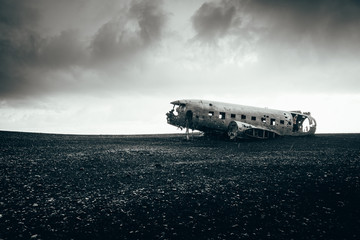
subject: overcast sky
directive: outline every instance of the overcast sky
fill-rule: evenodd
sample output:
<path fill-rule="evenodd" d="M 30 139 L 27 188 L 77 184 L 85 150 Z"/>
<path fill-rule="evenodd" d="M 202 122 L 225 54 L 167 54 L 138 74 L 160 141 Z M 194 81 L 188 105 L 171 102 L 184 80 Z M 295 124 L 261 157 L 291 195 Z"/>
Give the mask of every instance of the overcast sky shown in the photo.
<path fill-rule="evenodd" d="M 222 1 L 170 0 L 106 0 L 102 1 L 92 0 L 0 0 L 0 130 L 8 130 L 55 133 L 114 134 L 164 133 L 180 131 L 167 124 L 165 113 L 172 108 L 170 101 L 188 98 L 204 99 L 285 110 L 295 110 L 310 111 L 318 122 L 318 132 L 360 132 L 360 120 L 360 2 L 353 0 L 306 0 L 298 1 L 276 0 L 226 0 Z"/>

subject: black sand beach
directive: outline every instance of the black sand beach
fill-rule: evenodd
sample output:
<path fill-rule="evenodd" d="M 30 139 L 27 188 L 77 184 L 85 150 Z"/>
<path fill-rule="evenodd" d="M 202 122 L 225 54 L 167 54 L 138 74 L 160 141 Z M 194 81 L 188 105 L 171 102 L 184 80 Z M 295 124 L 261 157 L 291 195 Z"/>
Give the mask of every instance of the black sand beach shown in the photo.
<path fill-rule="evenodd" d="M 0 239 L 360 239 L 360 134 L 322 134 L 311 137 L 293 137 L 262 141 L 250 141 L 232 142 L 195 136 L 192 141 L 184 141 L 184 135 L 112 136 L 92 136 L 22 133 L 1 131 L 0 139 Z"/>

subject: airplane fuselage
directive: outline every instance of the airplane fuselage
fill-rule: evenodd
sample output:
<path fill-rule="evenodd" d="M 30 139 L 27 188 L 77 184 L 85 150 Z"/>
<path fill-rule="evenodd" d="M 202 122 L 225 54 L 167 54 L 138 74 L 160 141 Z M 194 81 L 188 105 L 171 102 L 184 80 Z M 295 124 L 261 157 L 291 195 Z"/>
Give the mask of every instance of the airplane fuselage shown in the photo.
<path fill-rule="evenodd" d="M 296 136 L 313 135 L 316 130 L 316 120 L 308 113 L 302 113 L 299 111 L 286 111 L 264 108 L 225 103 L 213 101 L 186 99 L 171 102 L 174 106 L 172 110 L 167 113 L 167 122 L 172 125 L 182 128 L 197 130 L 207 133 L 227 133 L 230 138 L 259 138 L 264 139 L 279 136 Z"/>

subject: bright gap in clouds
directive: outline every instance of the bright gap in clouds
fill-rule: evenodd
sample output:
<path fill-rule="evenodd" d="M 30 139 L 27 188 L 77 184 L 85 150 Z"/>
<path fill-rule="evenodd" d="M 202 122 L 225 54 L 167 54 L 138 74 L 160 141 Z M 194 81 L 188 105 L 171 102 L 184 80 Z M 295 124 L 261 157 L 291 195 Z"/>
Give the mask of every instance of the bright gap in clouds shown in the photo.
<path fill-rule="evenodd" d="M 2 130 L 8 130 L 32 132 L 85 134 L 139 134 L 180 133 L 181 131 L 166 123 L 166 112 L 172 109 L 171 101 L 186 98 L 199 98 L 198 94 L 192 93 L 181 94 L 177 93 L 159 98 L 152 98 L 147 96 L 125 97 L 100 98 L 96 97 L 84 97 L 80 99 L 72 97 L 66 99 L 60 98 L 61 103 L 56 103 L 59 99 L 53 98 L 51 102 L 43 105 L 17 108 L 0 108 Z M 202 98 L 246 105 L 284 110 L 295 110 L 310 111 L 318 124 L 317 133 L 345 133 L 360 132 L 360 128 L 357 124 L 347 121 L 346 116 L 356 119 L 360 118 L 360 114 L 349 106 L 353 104 L 360 104 L 360 96 L 342 95 L 335 96 L 319 95 L 315 96 L 301 95 L 287 95 L 267 97 L 244 95 L 235 96 L 227 94 L 219 95 L 206 94 Z"/>
<path fill-rule="evenodd" d="M 8 108 L 0 108 L 1 117 L 0 124 L 3 130 L 8 130 L 32 132 L 62 133 L 81 134 L 129 134 L 158 133 L 171 132 L 172 128 L 170 126 L 167 128 L 165 113 L 167 112 L 171 105 L 164 102 L 160 102 L 155 99 L 149 100 L 149 98 L 138 96 L 133 99 L 128 97 L 114 97 L 110 98 L 90 97 L 87 96 L 80 98 L 72 96 L 65 99 L 62 97 L 49 99 L 41 105 L 31 105 L 26 107 Z"/>

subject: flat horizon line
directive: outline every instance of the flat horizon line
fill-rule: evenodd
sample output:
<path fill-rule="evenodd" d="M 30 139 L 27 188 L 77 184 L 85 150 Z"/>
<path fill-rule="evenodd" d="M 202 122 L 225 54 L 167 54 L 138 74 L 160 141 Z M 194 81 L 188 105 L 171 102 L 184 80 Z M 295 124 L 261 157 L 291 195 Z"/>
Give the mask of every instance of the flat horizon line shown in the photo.
<path fill-rule="evenodd" d="M 103 134 L 95 133 L 62 133 L 42 132 L 23 131 L 9 130 L 1 130 L 0 128 L 0 133 L 16 133 L 33 134 L 54 135 L 62 135 L 83 136 L 153 136 L 160 135 L 164 136 L 169 135 L 186 135 L 186 133 L 144 133 L 124 134 L 113 134 L 107 133 Z M 338 132 L 334 133 L 329 132 L 325 133 L 315 133 L 315 135 L 343 135 L 360 134 L 360 132 L 355 132 L 351 133 L 345 132 L 342 133 Z M 201 133 L 201 132 L 195 130 L 193 134 L 198 135 L 202 134 Z"/>

